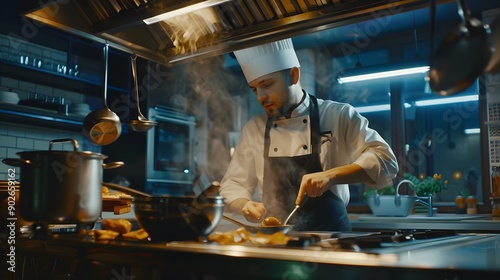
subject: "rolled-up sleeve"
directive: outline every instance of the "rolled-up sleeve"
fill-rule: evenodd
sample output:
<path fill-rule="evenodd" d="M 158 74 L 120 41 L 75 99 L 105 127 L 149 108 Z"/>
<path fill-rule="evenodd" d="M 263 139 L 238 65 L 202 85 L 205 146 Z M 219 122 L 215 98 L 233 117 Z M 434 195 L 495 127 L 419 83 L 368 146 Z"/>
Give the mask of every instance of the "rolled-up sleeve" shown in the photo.
<path fill-rule="evenodd" d="M 355 110 L 351 105 L 332 102 L 326 106 L 340 106 L 335 109 L 325 110 L 324 125 L 334 131 L 335 144 L 329 154 L 332 163 L 332 167 L 339 166 L 351 163 L 355 163 L 361 166 L 373 181 L 376 188 L 383 188 L 392 185 L 392 180 L 396 175 L 398 171 L 398 165 L 397 160 L 392 150 L 387 142 L 381 137 L 379 133 L 369 127 L 369 121 Z"/>

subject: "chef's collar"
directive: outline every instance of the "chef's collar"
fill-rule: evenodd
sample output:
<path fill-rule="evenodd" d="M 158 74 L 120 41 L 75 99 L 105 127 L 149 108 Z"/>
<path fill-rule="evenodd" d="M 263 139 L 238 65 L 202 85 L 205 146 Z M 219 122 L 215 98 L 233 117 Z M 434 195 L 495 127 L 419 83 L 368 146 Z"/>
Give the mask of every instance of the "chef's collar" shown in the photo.
<path fill-rule="evenodd" d="M 310 98 L 306 91 L 302 89 L 302 91 L 303 95 L 301 100 L 297 106 L 293 109 L 290 116 L 291 118 L 309 114 L 309 110 Z"/>

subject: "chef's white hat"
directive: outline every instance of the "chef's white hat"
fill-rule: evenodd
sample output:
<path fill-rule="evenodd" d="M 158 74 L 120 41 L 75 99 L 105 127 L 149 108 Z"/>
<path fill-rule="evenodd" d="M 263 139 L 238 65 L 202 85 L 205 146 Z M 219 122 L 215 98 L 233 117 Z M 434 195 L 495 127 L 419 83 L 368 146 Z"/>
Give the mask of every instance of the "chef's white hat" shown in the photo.
<path fill-rule="evenodd" d="M 292 39 L 287 39 L 236 51 L 234 53 L 242 69 L 248 83 L 249 82 L 268 74 L 287 69 L 300 66 L 297 56 L 293 47 Z"/>

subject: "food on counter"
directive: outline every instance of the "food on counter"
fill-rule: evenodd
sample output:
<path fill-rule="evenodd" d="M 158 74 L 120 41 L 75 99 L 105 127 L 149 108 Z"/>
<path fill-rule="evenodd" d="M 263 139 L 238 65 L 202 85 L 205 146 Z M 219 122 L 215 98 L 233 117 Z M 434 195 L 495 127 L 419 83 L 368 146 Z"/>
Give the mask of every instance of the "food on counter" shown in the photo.
<path fill-rule="evenodd" d="M 146 240 L 149 236 L 149 235 L 145 230 L 141 228 L 141 229 L 122 234 L 123 239 L 126 240 Z"/>
<path fill-rule="evenodd" d="M 288 236 L 281 232 L 276 232 L 272 234 L 266 234 L 259 232 L 258 231 L 256 235 L 250 237 L 250 241 L 254 244 L 265 245 L 285 245 L 288 243 L 287 242 L 292 238 Z"/>
<path fill-rule="evenodd" d="M 112 212 L 116 215 L 119 215 L 131 212 L 131 206 L 132 196 L 124 193 L 118 192 L 110 192 L 108 187 L 102 185 L 102 199 L 103 203 L 102 207 L 102 211 L 107 212 Z"/>
<path fill-rule="evenodd" d="M 211 234 L 207 237 L 209 241 L 214 242 L 225 245 L 226 244 L 242 244 L 248 242 L 258 245 L 285 245 L 292 238 L 281 232 L 277 232 L 272 234 L 265 234 L 258 231 L 254 236 L 244 228 L 242 227 L 236 230 L 232 231 L 220 232 L 215 232 Z"/>
<path fill-rule="evenodd" d="M 249 241 L 250 233 L 243 227 L 242 227 L 233 231 L 219 232 L 215 232 L 211 234 L 207 237 L 209 241 L 216 242 L 220 244 L 234 244 L 245 243 L 248 239 Z"/>
<path fill-rule="evenodd" d="M 118 237 L 120 233 L 112 230 L 94 230 L 95 236 L 96 236 L 98 240 L 113 240 L 117 238 L 115 237 Z"/>
<path fill-rule="evenodd" d="M 281 221 L 278 218 L 274 217 L 271 216 L 266 218 L 261 222 L 261 226 L 277 226 L 282 225 Z"/>
<path fill-rule="evenodd" d="M 105 230 L 110 230 L 123 234 L 130 232 L 132 227 L 132 223 L 129 221 L 125 219 L 106 219 L 102 221 L 102 225 Z"/>
<path fill-rule="evenodd" d="M 120 236 L 125 240 L 148 240 L 149 235 L 143 228 L 133 231 L 131 231 L 132 226 L 131 222 L 125 219 L 107 219 L 102 221 L 103 230 L 93 230 L 90 234 L 90 236 L 94 236 L 97 240 L 114 240 Z"/>
<path fill-rule="evenodd" d="M 119 198 L 124 199 L 128 199 L 128 198 L 132 199 L 132 196 L 129 195 L 121 192 L 110 192 L 109 188 L 105 186 L 102 186 L 102 195 L 103 199 L 115 199 Z"/>
<path fill-rule="evenodd" d="M 102 194 L 105 195 L 110 193 L 109 188 L 105 186 L 102 186 Z"/>

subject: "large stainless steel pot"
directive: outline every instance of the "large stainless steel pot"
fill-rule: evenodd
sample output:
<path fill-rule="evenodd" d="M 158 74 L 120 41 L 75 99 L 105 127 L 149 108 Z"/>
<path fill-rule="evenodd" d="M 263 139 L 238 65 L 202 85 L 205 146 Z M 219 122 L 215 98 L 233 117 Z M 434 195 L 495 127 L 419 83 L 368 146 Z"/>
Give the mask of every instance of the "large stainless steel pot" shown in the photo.
<path fill-rule="evenodd" d="M 3 163 L 20 167 L 20 179 L 21 187 L 18 207 L 21 217 L 28 221 L 52 224 L 68 224 L 91 225 L 99 218 L 102 208 L 102 182 L 103 168 L 112 168 L 122 166 L 122 161 L 111 164 L 103 164 L 103 160 L 108 156 L 86 151 L 78 151 L 78 142 L 73 139 L 57 139 L 50 142 L 49 151 L 31 151 L 19 152 L 20 159 L 12 158 L 3 159 Z M 72 142 L 74 147 L 74 151 L 56 151 L 52 150 L 53 143 Z"/>

